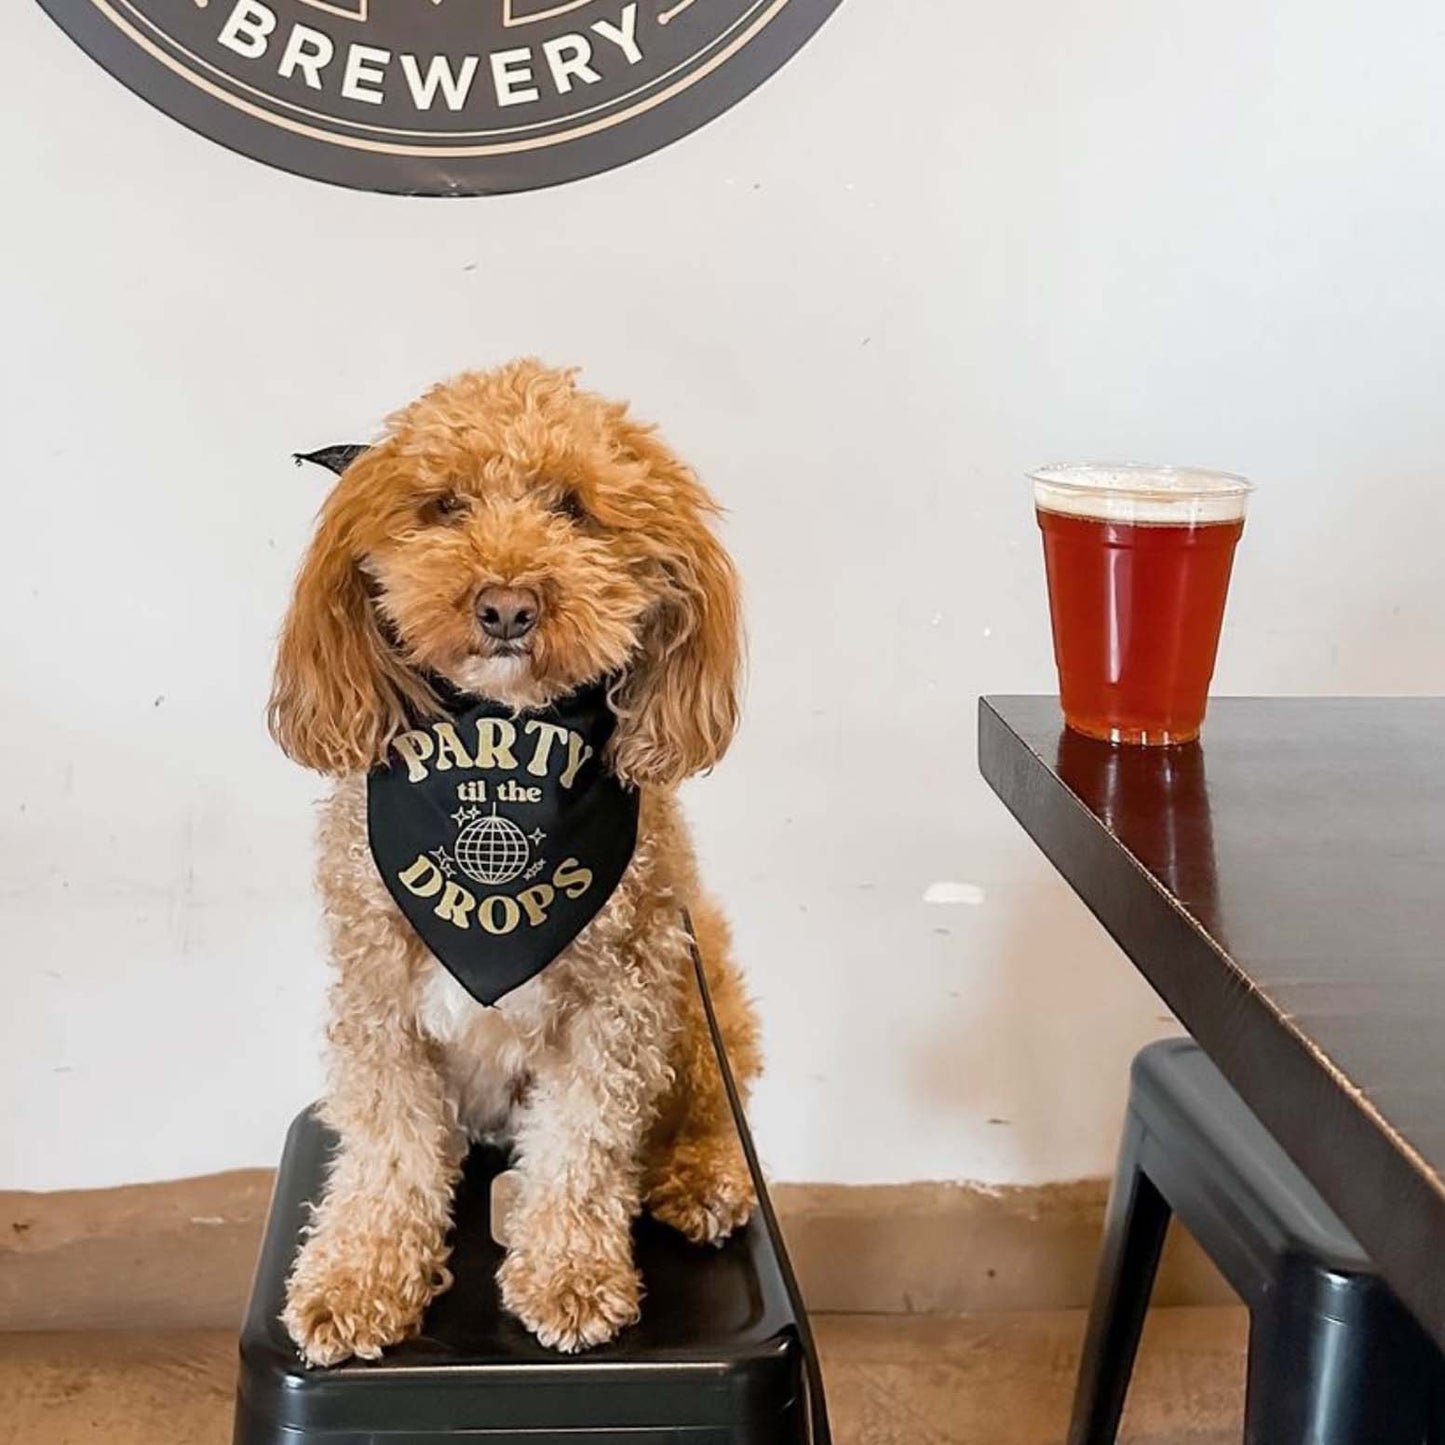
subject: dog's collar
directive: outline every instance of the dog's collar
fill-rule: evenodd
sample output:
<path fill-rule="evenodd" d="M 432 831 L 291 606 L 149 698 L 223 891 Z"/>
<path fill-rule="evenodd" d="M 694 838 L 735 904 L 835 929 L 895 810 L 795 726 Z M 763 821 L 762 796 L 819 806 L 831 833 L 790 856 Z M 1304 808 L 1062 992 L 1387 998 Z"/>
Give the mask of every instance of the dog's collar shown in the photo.
<path fill-rule="evenodd" d="M 504 702 L 479 694 L 466 692 L 440 673 L 428 669 L 422 671 L 421 676 L 438 700 L 447 715 L 454 717 L 480 706 L 497 710 L 497 714 L 523 718 L 545 715 L 553 711 L 568 712 L 599 707 L 611 713 L 611 697 L 623 674 L 611 673 L 596 681 L 583 683 L 540 707 L 514 707 Z M 426 725 L 422 719 L 418 725 Z"/>

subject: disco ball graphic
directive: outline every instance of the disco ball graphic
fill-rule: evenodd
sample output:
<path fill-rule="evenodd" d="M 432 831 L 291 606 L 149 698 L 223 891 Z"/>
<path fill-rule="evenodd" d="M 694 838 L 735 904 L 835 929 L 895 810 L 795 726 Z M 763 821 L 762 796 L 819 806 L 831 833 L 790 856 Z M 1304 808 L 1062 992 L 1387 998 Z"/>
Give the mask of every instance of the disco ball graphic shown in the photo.
<path fill-rule="evenodd" d="M 503 885 L 519 877 L 527 865 L 530 853 L 527 837 L 516 824 L 495 813 L 471 822 L 458 834 L 454 847 L 454 856 L 459 867 L 475 882 L 490 886 Z"/>

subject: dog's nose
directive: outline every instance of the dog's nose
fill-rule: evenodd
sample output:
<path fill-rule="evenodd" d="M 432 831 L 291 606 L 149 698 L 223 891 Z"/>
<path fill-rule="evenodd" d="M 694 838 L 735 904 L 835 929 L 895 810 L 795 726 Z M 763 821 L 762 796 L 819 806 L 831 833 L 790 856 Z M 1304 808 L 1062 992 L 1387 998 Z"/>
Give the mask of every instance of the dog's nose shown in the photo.
<path fill-rule="evenodd" d="M 484 634 L 501 641 L 515 641 L 525 636 L 536 626 L 541 610 L 540 597 L 531 588 L 490 586 L 481 591 L 476 600 L 476 614 Z"/>

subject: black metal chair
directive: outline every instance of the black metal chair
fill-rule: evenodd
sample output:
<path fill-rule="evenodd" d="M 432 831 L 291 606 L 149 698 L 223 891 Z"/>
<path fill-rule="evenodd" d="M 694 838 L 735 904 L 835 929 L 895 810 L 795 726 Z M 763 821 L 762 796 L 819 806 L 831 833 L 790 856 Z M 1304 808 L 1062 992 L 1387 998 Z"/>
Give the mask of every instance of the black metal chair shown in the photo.
<path fill-rule="evenodd" d="M 1439 1353 L 1377 1273 L 1359 1244 L 1201 1050 L 1191 1040 L 1169 1040 L 1146 1047 L 1134 1059 L 1124 1138 L 1107 1214 L 1105 1239 L 1072 1416 L 1068 1445 L 1114 1445 L 1161 1250 L 1171 1216 L 1178 1216 L 1250 1310 L 1245 1445 L 1420 1445 L 1439 1438 L 1431 1419 Z"/>

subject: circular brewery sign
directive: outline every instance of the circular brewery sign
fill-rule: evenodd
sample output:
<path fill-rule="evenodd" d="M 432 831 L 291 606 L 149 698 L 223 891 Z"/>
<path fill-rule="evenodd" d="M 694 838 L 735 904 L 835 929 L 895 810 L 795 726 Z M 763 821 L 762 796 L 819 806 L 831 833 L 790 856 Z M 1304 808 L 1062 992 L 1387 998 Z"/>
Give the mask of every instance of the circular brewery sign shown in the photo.
<path fill-rule="evenodd" d="M 406 194 L 459 195 L 525 190 L 593 174 L 658 149 L 720 114 L 783 64 L 835 8 L 839 0 L 41 0 L 48 12 L 95 60 L 142 97 L 209 138 L 279 168 L 352 187 Z"/>

